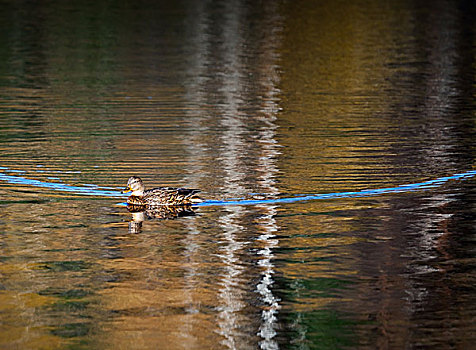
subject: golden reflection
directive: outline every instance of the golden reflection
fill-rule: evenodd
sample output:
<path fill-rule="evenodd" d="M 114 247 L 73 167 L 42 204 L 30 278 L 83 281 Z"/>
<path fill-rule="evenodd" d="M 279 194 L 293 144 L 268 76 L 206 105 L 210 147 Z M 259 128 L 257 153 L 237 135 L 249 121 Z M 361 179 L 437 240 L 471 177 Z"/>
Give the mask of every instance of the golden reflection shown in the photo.
<path fill-rule="evenodd" d="M 388 152 L 378 136 L 379 132 L 393 126 L 380 115 L 387 112 L 394 98 L 390 95 L 391 87 L 390 79 L 394 73 L 390 65 L 394 60 L 397 47 L 392 45 L 404 31 L 411 30 L 405 26 L 411 19 L 402 20 L 396 32 L 394 20 L 406 14 L 396 3 L 382 6 L 376 1 L 366 2 L 365 10 L 369 16 L 378 15 L 389 20 L 369 20 L 358 2 L 314 2 L 298 1 L 283 5 L 287 13 L 285 29 L 283 33 L 283 52 L 280 61 L 283 74 L 280 85 L 283 91 L 281 104 L 283 111 L 278 114 L 279 125 L 287 129 L 279 141 L 286 149 L 286 155 L 280 161 L 279 166 L 283 173 L 286 192 L 304 191 L 308 193 L 337 192 L 344 190 L 374 187 L 393 180 L 387 175 L 386 163 L 373 157 L 362 157 L 370 152 L 383 153 Z M 393 183 L 401 183 L 402 179 L 396 178 Z M 351 174 L 360 174 L 362 178 Z"/>
<path fill-rule="evenodd" d="M 43 296 L 27 291 L 12 291 L 4 290 L 0 292 L 0 312 L 2 315 L 2 324 L 0 327 L 0 346 L 3 348 L 40 348 L 49 343 L 51 349 L 58 349 L 68 344 L 68 342 L 61 338 L 44 332 L 45 325 L 45 321 L 37 314 L 37 310 L 48 307 L 56 301 L 54 297 Z M 0 267 L 0 273 L 3 277 L 11 272 L 6 264 Z"/>
<path fill-rule="evenodd" d="M 289 284 L 288 288 L 294 292 L 292 302 L 287 302 L 282 305 L 286 312 L 312 312 L 328 307 L 336 301 L 325 288 L 325 281 L 343 281 L 359 276 L 359 269 L 353 265 L 352 253 L 352 247 L 357 244 L 367 242 L 362 237 L 353 235 L 355 220 L 351 215 L 333 215 L 329 214 L 353 209 L 355 200 L 340 200 L 338 201 L 324 201 L 301 203 L 292 206 L 286 206 L 283 210 L 288 214 L 279 218 L 279 224 L 286 229 L 287 236 L 279 238 L 279 247 L 285 251 L 285 259 L 280 265 L 279 271 Z M 313 281 L 317 284 L 322 281 L 324 288 L 321 294 L 302 286 L 305 283 L 309 283 Z M 309 297 L 309 293 L 314 293 L 313 297 Z M 378 208 L 378 204 L 372 207 Z"/>
<path fill-rule="evenodd" d="M 366 1 L 364 6 L 358 2 L 317 2 L 295 1 L 283 5 L 287 13 L 280 62 L 282 66 L 282 110 L 278 115 L 278 123 L 286 129 L 279 141 L 286 151 L 278 164 L 286 187 L 283 192 L 339 192 L 343 190 L 379 187 L 379 183 L 398 184 L 414 181 L 424 168 L 426 172 L 438 172 L 443 166 L 451 170 L 461 161 L 453 148 L 462 138 L 454 130 L 460 128 L 451 120 L 463 118 L 457 106 L 461 97 L 458 75 L 467 65 L 459 55 L 464 21 L 456 5 L 448 3 L 432 12 L 397 2 Z M 443 259 L 436 251 L 443 240 L 442 231 L 435 229 L 441 221 L 449 218 L 409 198 L 393 198 L 387 202 L 383 199 L 369 202 L 369 211 L 354 208 L 355 203 L 367 202 L 362 200 L 310 203 L 306 206 L 298 204 L 287 210 L 303 214 L 302 221 L 283 218 L 279 223 L 288 228 L 289 237 L 280 240 L 280 247 L 286 250 L 286 260 L 281 270 L 293 284 L 295 303 L 284 306 L 309 312 L 327 307 L 338 310 L 347 303 L 317 292 L 312 299 L 305 294 L 313 288 L 299 287 L 300 279 L 313 283 L 341 282 L 350 277 L 358 281 L 357 286 L 341 293 L 342 298 L 353 301 L 343 309 L 362 315 L 370 311 L 377 321 L 379 335 L 373 346 L 405 348 L 413 330 L 401 324 L 413 324 L 416 317 L 426 318 L 427 305 L 435 303 L 435 299 L 447 300 L 450 293 L 435 294 L 434 289 L 441 291 L 447 288 L 414 276 L 439 276 L 445 267 L 431 261 Z M 444 206 L 450 199 L 445 195 L 431 197 L 431 205 Z M 450 313 L 443 313 L 449 315 L 444 324 L 452 323 Z M 295 325 L 305 332 L 307 324 Z M 363 330 L 361 335 L 364 339 L 371 333 Z M 378 211 L 385 207 L 387 211 L 381 217 Z"/>
<path fill-rule="evenodd" d="M 71 203 L 66 207 L 63 202 L 50 201 L 46 206 L 43 202 L 36 204 L 12 203 L 2 211 L 2 221 L 7 218 L 6 225 L 2 225 L 6 233 L 2 234 L 1 255 L 12 257 L 0 263 L 0 273 L 2 277 L 2 291 L 0 291 L 0 304 L 3 325 L 0 332 L 0 343 L 2 348 L 44 348 L 46 344 L 53 349 L 76 345 L 77 338 L 62 337 L 62 331 L 68 332 L 65 325 L 79 325 L 86 321 L 75 313 L 61 313 L 70 305 L 84 305 L 89 302 L 88 293 L 84 296 L 74 296 L 88 285 L 90 276 L 84 273 L 90 262 L 86 253 L 92 250 L 87 234 L 81 225 L 74 225 L 79 215 L 86 219 L 89 214 L 77 203 Z M 90 228 L 96 227 L 93 218 Z"/>

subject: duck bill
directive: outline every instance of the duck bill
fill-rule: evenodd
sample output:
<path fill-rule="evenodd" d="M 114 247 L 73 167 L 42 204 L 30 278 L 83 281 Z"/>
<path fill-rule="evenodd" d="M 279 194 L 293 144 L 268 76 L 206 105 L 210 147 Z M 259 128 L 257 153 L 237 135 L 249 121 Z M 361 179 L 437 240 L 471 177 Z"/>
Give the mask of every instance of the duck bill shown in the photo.
<path fill-rule="evenodd" d="M 127 187 L 121 191 L 122 194 L 127 193 L 132 191 L 133 190 L 129 188 L 131 187 Z"/>

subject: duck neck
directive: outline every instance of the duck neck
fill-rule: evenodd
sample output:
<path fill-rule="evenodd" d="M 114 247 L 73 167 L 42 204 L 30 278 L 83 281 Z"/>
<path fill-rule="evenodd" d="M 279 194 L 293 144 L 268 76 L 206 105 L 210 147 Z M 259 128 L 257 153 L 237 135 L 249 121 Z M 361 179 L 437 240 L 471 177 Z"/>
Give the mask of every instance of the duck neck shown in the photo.
<path fill-rule="evenodd" d="M 144 190 L 142 189 L 138 190 L 136 190 L 131 193 L 132 196 L 136 196 L 140 197 L 144 195 Z"/>

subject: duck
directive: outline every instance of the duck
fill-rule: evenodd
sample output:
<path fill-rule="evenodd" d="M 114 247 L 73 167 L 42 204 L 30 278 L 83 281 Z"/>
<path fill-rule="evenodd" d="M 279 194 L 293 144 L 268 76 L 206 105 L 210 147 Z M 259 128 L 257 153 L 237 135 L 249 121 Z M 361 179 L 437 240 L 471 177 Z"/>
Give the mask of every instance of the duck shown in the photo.
<path fill-rule="evenodd" d="M 131 176 L 128 180 L 126 188 L 120 193 L 126 193 L 131 192 L 131 194 L 127 200 L 127 205 L 144 206 L 151 207 L 164 205 L 169 206 L 176 206 L 191 205 L 200 203 L 203 201 L 197 194 L 201 191 L 197 189 L 178 188 L 170 187 L 160 187 L 146 190 L 141 178 L 137 176 Z"/>

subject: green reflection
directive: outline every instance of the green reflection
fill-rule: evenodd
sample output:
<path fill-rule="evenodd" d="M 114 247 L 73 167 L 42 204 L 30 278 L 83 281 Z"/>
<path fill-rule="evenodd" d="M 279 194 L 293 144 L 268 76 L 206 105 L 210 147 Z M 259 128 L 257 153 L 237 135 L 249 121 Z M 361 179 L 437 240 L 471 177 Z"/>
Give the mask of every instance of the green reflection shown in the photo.
<path fill-rule="evenodd" d="M 353 330 L 359 322 L 354 321 L 347 315 L 341 314 L 331 309 L 322 309 L 320 310 L 314 310 L 306 312 L 295 312 L 285 313 L 282 316 L 289 328 L 288 338 L 283 346 L 290 349 L 334 349 L 351 348 L 358 345 L 358 338 Z"/>
<path fill-rule="evenodd" d="M 53 329 L 51 331 L 52 334 L 63 338 L 70 338 L 83 337 L 87 336 L 90 332 L 92 327 L 92 323 L 81 323 L 72 323 L 64 324 L 60 326 L 57 326 Z"/>
<path fill-rule="evenodd" d="M 81 271 L 86 270 L 90 268 L 90 264 L 83 261 L 52 261 L 48 262 L 44 262 L 38 265 L 39 268 L 54 271 L 52 272 L 74 271 Z"/>

